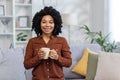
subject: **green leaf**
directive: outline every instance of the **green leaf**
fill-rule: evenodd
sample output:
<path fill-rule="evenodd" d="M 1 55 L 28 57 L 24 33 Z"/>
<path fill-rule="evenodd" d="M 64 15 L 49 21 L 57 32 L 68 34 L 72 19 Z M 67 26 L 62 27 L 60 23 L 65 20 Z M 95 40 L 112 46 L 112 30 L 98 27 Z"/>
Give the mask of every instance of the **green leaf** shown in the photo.
<path fill-rule="evenodd" d="M 17 34 L 17 36 L 20 36 L 24 33 L 20 32 L 22 33 Z"/>

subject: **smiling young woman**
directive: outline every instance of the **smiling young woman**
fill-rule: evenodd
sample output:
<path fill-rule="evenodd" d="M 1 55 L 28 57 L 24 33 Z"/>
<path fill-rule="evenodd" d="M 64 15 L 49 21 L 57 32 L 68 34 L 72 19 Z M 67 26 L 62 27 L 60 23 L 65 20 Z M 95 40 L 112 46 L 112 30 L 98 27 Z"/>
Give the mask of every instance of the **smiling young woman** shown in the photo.
<path fill-rule="evenodd" d="M 62 21 L 60 13 L 57 10 L 50 6 L 51 7 L 46 7 L 35 14 L 32 25 L 32 30 L 34 30 L 37 36 L 38 37 L 31 38 L 28 43 L 26 49 L 25 57 L 24 61 L 24 65 L 26 69 L 34 68 L 33 69 L 32 73 L 33 77 L 32 80 L 64 80 L 63 66 L 64 67 L 70 67 L 72 63 L 71 53 L 70 48 L 65 38 L 64 37 L 60 37 L 58 36 L 62 31 L 61 32 L 62 25 Z M 48 58 L 45 58 L 46 54 L 50 54 L 48 56 Z M 45 49 L 50 51 L 44 51 Z"/>

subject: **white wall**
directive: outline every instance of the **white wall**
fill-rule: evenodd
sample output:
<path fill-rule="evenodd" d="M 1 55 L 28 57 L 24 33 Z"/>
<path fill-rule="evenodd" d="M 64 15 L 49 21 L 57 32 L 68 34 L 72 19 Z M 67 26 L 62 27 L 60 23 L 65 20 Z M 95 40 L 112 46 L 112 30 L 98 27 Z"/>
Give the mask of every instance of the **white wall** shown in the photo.
<path fill-rule="evenodd" d="M 104 18 L 104 6 L 105 8 L 104 4 L 105 0 L 90 0 L 90 20 L 91 18 L 90 23 L 91 29 L 95 31 L 103 31 L 104 33 L 104 26 L 105 28 L 104 23 L 105 19 Z"/>

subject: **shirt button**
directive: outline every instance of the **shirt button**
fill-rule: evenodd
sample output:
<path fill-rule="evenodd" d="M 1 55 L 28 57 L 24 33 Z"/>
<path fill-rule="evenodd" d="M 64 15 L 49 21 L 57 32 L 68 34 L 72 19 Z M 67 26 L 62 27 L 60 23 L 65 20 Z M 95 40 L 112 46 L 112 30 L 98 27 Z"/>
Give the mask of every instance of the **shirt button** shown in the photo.
<path fill-rule="evenodd" d="M 49 64 L 48 61 L 47 64 Z"/>
<path fill-rule="evenodd" d="M 46 70 L 49 71 L 49 69 Z"/>
<path fill-rule="evenodd" d="M 49 76 L 48 77 L 49 79 Z"/>

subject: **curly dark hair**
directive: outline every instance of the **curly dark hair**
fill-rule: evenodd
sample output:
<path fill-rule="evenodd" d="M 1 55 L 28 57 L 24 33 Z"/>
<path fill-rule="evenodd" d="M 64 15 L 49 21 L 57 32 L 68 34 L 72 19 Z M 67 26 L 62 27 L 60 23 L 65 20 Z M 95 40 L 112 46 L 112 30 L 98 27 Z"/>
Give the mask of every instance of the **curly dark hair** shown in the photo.
<path fill-rule="evenodd" d="M 32 23 L 32 32 L 34 30 L 37 36 L 41 35 L 42 33 L 40 22 L 41 22 L 43 16 L 48 15 L 52 16 L 53 19 L 55 24 L 54 31 L 53 29 L 52 35 L 56 36 L 60 34 L 58 33 L 62 33 L 61 29 L 62 27 L 62 21 L 60 13 L 55 9 L 51 6 L 48 7 L 47 5 L 46 7 L 43 8 L 45 9 L 42 9 L 34 15 Z"/>

